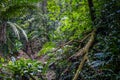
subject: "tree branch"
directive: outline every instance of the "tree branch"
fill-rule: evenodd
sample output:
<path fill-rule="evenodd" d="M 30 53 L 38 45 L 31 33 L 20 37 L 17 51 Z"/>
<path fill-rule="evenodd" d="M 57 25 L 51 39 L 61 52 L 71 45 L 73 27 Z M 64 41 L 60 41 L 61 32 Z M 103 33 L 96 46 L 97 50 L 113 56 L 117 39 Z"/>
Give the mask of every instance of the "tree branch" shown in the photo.
<path fill-rule="evenodd" d="M 78 53 L 77 53 L 76 57 L 79 57 L 80 55 L 84 55 L 84 56 L 81 62 L 80 63 L 76 73 L 73 79 L 73 80 L 77 80 L 79 76 L 79 72 L 80 73 L 85 62 L 88 58 L 87 56 L 89 49 L 92 45 L 92 44 L 94 41 L 95 31 L 97 30 L 93 30 L 93 33 L 92 31 L 91 36 L 88 42 L 85 46 L 86 47 L 83 47 L 81 51 Z"/>

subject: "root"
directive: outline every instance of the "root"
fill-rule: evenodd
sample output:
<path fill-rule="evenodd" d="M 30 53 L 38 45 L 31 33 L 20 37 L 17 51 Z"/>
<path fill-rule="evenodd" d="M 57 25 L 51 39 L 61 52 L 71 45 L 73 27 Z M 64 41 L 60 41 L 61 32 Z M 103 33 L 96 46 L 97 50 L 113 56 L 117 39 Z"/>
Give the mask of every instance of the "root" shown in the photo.
<path fill-rule="evenodd" d="M 79 74 L 81 71 L 84 64 L 87 59 L 87 54 L 85 54 L 85 55 L 80 63 L 79 67 L 78 68 L 74 77 L 72 80 L 77 80 L 79 76 Z"/>
<path fill-rule="evenodd" d="M 89 49 L 92 45 L 94 41 L 94 37 L 96 30 L 94 30 L 88 35 L 86 36 L 88 37 L 83 38 L 82 42 L 83 41 L 86 40 L 89 36 L 90 34 L 90 38 L 86 45 L 75 54 L 71 56 L 68 60 L 71 60 L 84 55 L 87 51 L 88 52 Z"/>
<path fill-rule="evenodd" d="M 74 55 L 73 57 L 79 57 L 79 56 L 83 56 L 83 58 L 80 63 L 78 68 L 76 72 L 75 75 L 72 80 L 77 80 L 79 76 L 79 74 L 80 73 L 85 62 L 89 58 L 87 56 L 89 49 L 92 45 L 94 41 L 95 32 L 96 32 L 96 30 L 93 30 L 93 32 L 92 32 L 89 40 L 88 43 L 85 45 L 85 47 L 82 48 L 77 54 Z M 84 56 L 83 55 L 84 55 Z"/>

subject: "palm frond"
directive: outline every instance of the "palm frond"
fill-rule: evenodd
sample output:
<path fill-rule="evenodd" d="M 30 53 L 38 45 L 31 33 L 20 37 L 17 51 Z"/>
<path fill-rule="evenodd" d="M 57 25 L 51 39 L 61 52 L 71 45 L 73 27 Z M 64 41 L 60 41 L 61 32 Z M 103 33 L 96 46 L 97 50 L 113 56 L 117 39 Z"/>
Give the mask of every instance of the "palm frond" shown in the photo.
<path fill-rule="evenodd" d="M 9 24 L 11 28 L 12 27 L 13 30 L 18 39 L 20 39 L 19 31 L 18 30 L 15 24 L 11 22 L 7 22 L 8 26 Z"/>
<path fill-rule="evenodd" d="M 19 29 L 21 31 L 27 42 L 28 40 L 28 39 L 27 35 L 23 29 L 18 25 L 16 23 L 8 22 L 7 22 L 12 28 L 19 40 L 20 38 L 20 34 Z"/>
<path fill-rule="evenodd" d="M 16 26 L 22 33 L 26 40 L 27 42 L 28 40 L 28 38 L 26 33 L 20 26 L 15 23 L 14 23 Z"/>

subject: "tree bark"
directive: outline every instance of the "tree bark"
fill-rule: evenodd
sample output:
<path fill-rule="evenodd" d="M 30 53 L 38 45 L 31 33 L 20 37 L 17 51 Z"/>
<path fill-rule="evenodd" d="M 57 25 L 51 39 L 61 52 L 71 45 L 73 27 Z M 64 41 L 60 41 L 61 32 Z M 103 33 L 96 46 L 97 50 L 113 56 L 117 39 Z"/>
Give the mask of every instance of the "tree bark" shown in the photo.
<path fill-rule="evenodd" d="M 94 41 L 94 39 L 96 30 L 94 27 L 93 33 L 92 31 L 91 36 L 88 42 L 85 46 L 85 47 L 82 48 L 77 55 L 77 56 L 84 55 L 83 59 L 81 61 L 75 74 L 75 75 L 72 80 L 77 80 L 81 71 L 84 64 L 88 57 L 87 56 L 88 52 Z M 95 19 L 96 19 L 94 6 L 93 3 L 93 1 L 92 0 L 88 0 L 88 4 L 90 12 L 92 23 L 93 21 L 93 25 L 95 25 Z"/>
<path fill-rule="evenodd" d="M 85 46 L 86 47 L 82 47 L 84 48 L 80 51 L 81 52 L 76 55 L 78 56 L 83 55 L 84 55 L 82 60 L 81 61 L 77 70 L 73 79 L 71 80 L 77 80 L 79 76 L 79 72 L 80 73 L 82 69 L 84 64 L 88 57 L 87 58 L 88 52 L 90 48 L 93 44 L 96 30 L 94 30 L 91 34 L 90 39 L 89 40 Z M 79 54 L 80 55 L 78 55 L 78 54 Z"/>
<path fill-rule="evenodd" d="M 0 43 L 1 45 L 6 43 L 6 39 L 7 41 L 6 36 L 6 23 L 7 22 L 3 21 L 0 27 Z"/>
<path fill-rule="evenodd" d="M 93 0 L 88 0 L 88 4 L 90 12 L 92 22 L 94 23 L 96 16 L 95 15 L 95 11 L 94 7 Z"/>

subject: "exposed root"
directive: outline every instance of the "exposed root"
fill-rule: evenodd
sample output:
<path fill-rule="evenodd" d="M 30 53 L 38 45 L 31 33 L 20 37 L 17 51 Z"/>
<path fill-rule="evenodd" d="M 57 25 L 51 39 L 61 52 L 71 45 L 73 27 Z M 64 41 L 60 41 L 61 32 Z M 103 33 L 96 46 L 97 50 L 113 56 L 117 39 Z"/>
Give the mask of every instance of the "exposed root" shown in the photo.
<path fill-rule="evenodd" d="M 81 71 L 84 64 L 87 59 L 87 54 L 85 54 L 82 60 L 83 61 L 81 61 L 79 66 L 73 79 L 71 80 L 77 80 L 79 76 L 79 74 Z"/>
<path fill-rule="evenodd" d="M 90 34 L 87 35 L 85 38 L 84 37 L 82 41 L 86 40 L 90 36 L 90 38 L 89 41 L 87 43 L 82 49 L 80 49 L 76 54 L 73 55 L 68 59 L 71 60 L 77 58 L 78 57 L 84 55 L 86 52 L 88 52 L 89 48 L 91 47 L 94 41 L 94 35 L 95 35 L 96 30 L 93 30 Z M 91 35 L 91 36 L 90 36 Z"/>
<path fill-rule="evenodd" d="M 82 68 L 86 60 L 89 58 L 87 56 L 89 49 L 92 45 L 94 41 L 95 32 L 96 30 L 93 30 L 93 32 L 91 34 L 90 38 L 87 44 L 85 45 L 85 47 L 82 48 L 78 53 L 74 55 L 74 57 L 79 57 L 79 56 L 83 56 L 83 58 L 80 63 L 79 66 L 76 72 L 75 75 L 72 80 L 77 80 L 79 76 L 79 74 L 81 72 Z M 84 56 L 83 55 L 84 55 Z"/>

